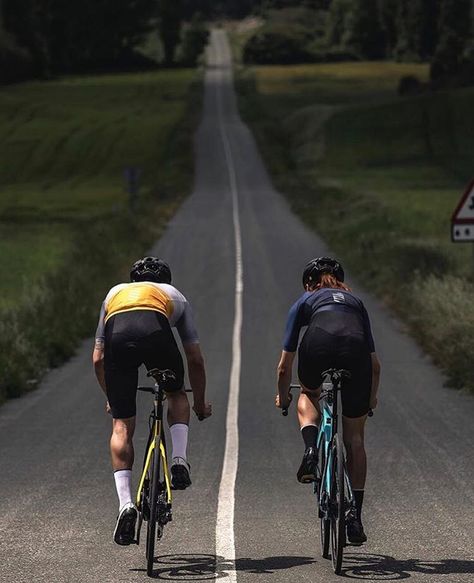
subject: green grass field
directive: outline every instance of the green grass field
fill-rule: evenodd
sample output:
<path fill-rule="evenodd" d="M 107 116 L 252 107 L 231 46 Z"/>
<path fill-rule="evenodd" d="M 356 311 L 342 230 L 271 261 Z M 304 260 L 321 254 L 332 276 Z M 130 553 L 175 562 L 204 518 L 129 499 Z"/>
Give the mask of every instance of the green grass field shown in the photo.
<path fill-rule="evenodd" d="M 2 232 L 0 243 L 0 269 L 3 273 L 0 306 L 15 304 L 30 274 L 33 278 L 56 266 L 67 252 L 81 222 L 95 220 L 123 212 L 128 203 L 124 180 L 124 167 L 129 166 L 139 167 L 142 172 L 142 194 L 147 197 L 152 192 L 159 197 L 173 188 L 183 188 L 186 179 L 166 163 L 170 139 L 188 104 L 190 86 L 196 78 L 195 71 L 182 70 L 100 77 L 73 78 L 47 83 L 29 83 L 0 89 L 0 217 Z"/>
<path fill-rule="evenodd" d="M 415 75 L 424 82 L 428 76 L 428 66 L 418 64 L 352 63 L 262 67 L 241 70 L 237 82 L 242 114 L 253 128 L 278 188 L 287 194 L 296 212 L 322 235 L 365 285 L 378 291 L 409 324 L 416 336 L 448 374 L 451 385 L 474 389 L 470 362 L 474 344 L 474 309 L 473 262 L 471 245 L 450 243 L 450 217 L 467 183 L 472 177 L 472 151 L 474 144 L 474 89 L 462 89 L 401 98 L 396 93 L 401 76 Z M 452 298 L 451 306 L 446 300 L 446 293 Z"/>
<path fill-rule="evenodd" d="M 182 69 L 133 74 L 79 77 L 49 82 L 21 84 L 0 89 L 0 269 L 2 273 L 0 303 L 0 400 L 20 394 L 48 367 L 71 355 L 79 339 L 93 333 L 100 301 L 109 287 L 127 275 L 128 264 L 158 238 L 167 221 L 192 186 L 193 168 L 192 138 L 201 109 L 201 87 L 199 73 Z M 125 186 L 124 171 L 126 167 L 138 167 L 141 173 L 139 197 L 132 213 Z"/>

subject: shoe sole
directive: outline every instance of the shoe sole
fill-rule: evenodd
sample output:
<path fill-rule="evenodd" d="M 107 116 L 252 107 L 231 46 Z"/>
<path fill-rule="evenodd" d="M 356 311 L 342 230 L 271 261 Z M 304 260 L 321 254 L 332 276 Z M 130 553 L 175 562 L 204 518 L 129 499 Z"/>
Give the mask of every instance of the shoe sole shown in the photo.
<path fill-rule="evenodd" d="M 183 490 L 189 487 L 192 483 L 189 475 L 186 470 L 176 472 L 172 466 L 171 471 L 172 476 L 171 485 L 173 490 Z"/>
<path fill-rule="evenodd" d="M 358 542 L 347 541 L 350 546 L 359 547 L 363 545 L 366 541 Z"/>
<path fill-rule="evenodd" d="M 306 474 L 299 477 L 297 477 L 298 481 L 301 483 L 307 484 L 308 483 L 312 483 L 316 481 L 316 476 L 315 478 L 314 474 Z"/>
<path fill-rule="evenodd" d="M 134 510 L 134 514 L 130 514 L 125 516 L 119 521 L 118 521 L 115 529 L 113 538 L 115 543 L 121 546 L 127 546 L 131 545 L 134 541 L 134 534 L 130 537 L 125 537 L 119 532 L 126 527 L 133 531 L 135 534 L 135 528 L 137 517 L 137 512 L 138 511 Z"/>

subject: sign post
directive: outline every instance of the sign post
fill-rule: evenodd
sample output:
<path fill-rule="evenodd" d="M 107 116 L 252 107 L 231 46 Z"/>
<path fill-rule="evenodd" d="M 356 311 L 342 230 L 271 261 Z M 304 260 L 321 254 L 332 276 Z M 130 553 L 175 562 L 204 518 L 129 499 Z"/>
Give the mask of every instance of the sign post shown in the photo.
<path fill-rule="evenodd" d="M 474 242 L 474 180 L 472 180 L 460 200 L 452 216 L 451 223 L 451 237 L 453 242 Z M 474 244 L 473 246 L 473 272 L 474 270 Z"/>
<path fill-rule="evenodd" d="M 137 210 L 136 209 L 139 192 L 140 183 L 139 185 L 141 174 L 141 169 L 136 167 L 129 166 L 124 169 L 124 176 L 126 183 L 126 188 L 129 195 L 129 206 L 131 211 Z"/>

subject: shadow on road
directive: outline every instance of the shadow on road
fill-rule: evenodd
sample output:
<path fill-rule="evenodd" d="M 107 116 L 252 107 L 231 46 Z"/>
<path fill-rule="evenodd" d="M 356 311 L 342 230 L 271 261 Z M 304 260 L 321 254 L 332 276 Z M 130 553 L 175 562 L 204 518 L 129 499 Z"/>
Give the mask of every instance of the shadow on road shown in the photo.
<path fill-rule="evenodd" d="M 227 561 L 222 557 L 208 554 L 178 554 L 174 555 L 163 555 L 155 558 L 156 567 L 154 573 L 154 578 L 163 580 L 186 581 L 204 581 L 227 577 L 226 571 L 232 568 L 231 562 Z M 241 558 L 235 561 L 235 571 L 257 574 L 270 574 L 276 571 L 284 570 L 315 563 L 314 559 L 310 557 L 292 556 L 278 556 L 259 559 Z M 131 569 L 135 571 L 143 569 Z"/>
<path fill-rule="evenodd" d="M 467 560 L 443 559 L 436 561 L 426 561 L 419 559 L 408 559 L 400 560 L 388 555 L 364 555 L 348 555 L 344 557 L 342 575 L 348 578 L 374 580 L 399 580 L 411 578 L 413 573 L 431 575 L 442 575 L 453 574 L 474 573 L 474 562 Z"/>
<path fill-rule="evenodd" d="M 411 578 L 412 574 L 440 575 L 474 573 L 474 562 L 466 560 L 444 559 L 437 561 L 426 561 L 419 559 L 408 559 L 400 560 L 388 555 L 367 555 L 360 554 L 344 556 L 342 575 L 348 578 L 372 581 L 382 581 L 401 580 Z M 158 556 L 155 560 L 155 568 L 153 577 L 160 580 L 177 581 L 204 581 L 228 577 L 227 571 L 232 568 L 232 563 L 219 556 L 208 554 L 171 554 Z M 235 571 L 252 574 L 268 574 L 307 565 L 315 565 L 317 561 L 311 557 L 295 556 L 277 556 L 258 559 L 246 558 L 240 558 L 235 560 Z M 132 569 L 132 571 L 144 571 L 144 569 Z M 330 562 L 323 562 L 330 568 Z M 291 580 L 291 573 L 287 574 Z"/>

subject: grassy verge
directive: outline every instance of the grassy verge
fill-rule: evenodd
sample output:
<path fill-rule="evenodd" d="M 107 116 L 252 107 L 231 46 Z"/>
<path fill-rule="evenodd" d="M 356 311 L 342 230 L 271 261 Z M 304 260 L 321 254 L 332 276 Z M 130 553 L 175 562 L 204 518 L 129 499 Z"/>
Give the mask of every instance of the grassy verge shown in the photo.
<path fill-rule="evenodd" d="M 450 243 L 450 216 L 472 172 L 469 153 L 474 145 L 474 115 L 469 105 L 474 97 L 474 90 L 468 89 L 401 99 L 395 95 L 400 76 L 414 74 L 423 79 L 427 74 L 426 66 L 388 63 L 352 63 L 285 67 L 262 67 L 241 71 L 237 84 L 242 114 L 253 128 L 278 188 L 287 194 L 294 209 L 310 225 L 316 229 L 359 277 L 361 283 L 379 293 L 408 324 L 416 337 L 445 371 L 452 386 L 474 390 L 471 362 L 474 345 L 474 293 L 471 246 Z"/>
<path fill-rule="evenodd" d="M 140 74 L 77 78 L 48 83 L 33 83 L 9 87 L 0 91 L 0 153 L 3 163 L 0 169 L 0 229 L 0 267 L 2 274 L 0 308 L 0 401 L 20 394 L 35 384 L 42 372 L 72 354 L 79 339 L 93 333 L 99 305 L 107 289 L 120 278 L 127 276 L 127 266 L 157 237 L 185 195 L 190 192 L 193 166 L 192 137 L 201 109 L 201 86 L 196 72 L 188 70 L 168 71 Z M 138 167 L 141 173 L 139 197 L 132 213 L 124 183 L 124 167 Z"/>

